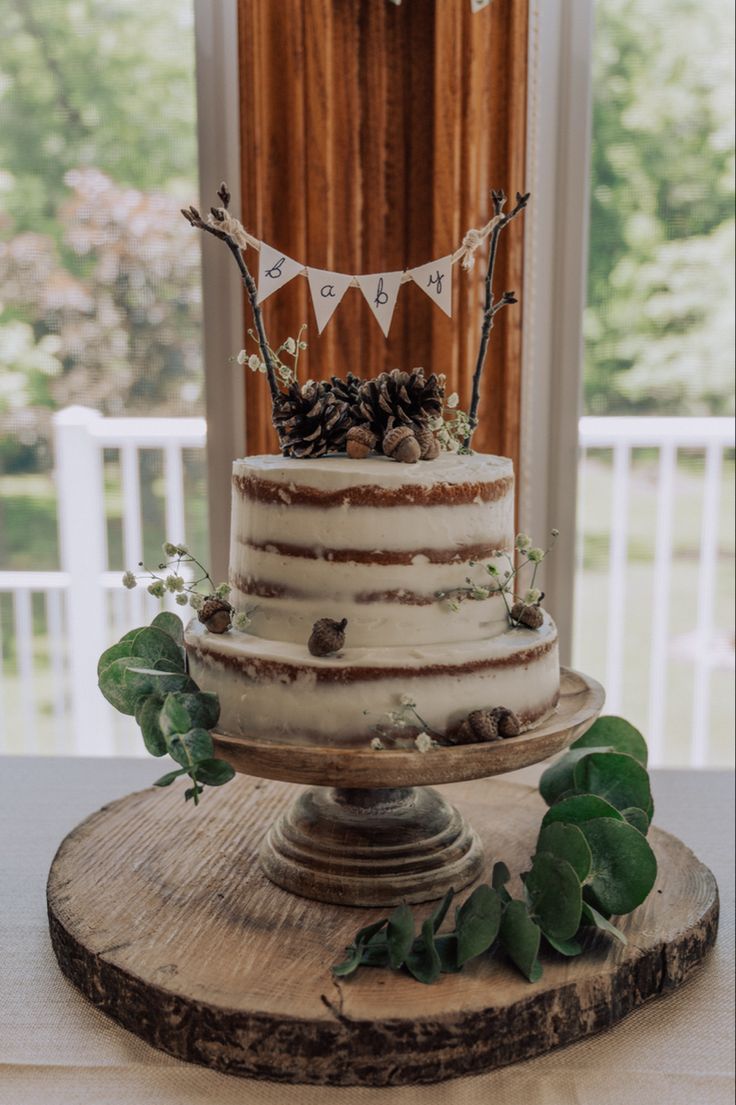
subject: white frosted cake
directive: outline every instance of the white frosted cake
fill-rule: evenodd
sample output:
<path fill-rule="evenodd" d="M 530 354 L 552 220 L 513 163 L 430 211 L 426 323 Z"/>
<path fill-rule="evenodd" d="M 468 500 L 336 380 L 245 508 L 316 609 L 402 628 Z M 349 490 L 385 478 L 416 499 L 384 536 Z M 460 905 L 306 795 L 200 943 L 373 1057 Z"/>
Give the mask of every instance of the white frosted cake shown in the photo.
<path fill-rule="evenodd" d="M 490 579 L 486 565 L 495 563 L 501 573 L 508 563 L 498 555 L 514 548 L 512 461 L 496 456 L 445 454 L 430 463 L 397 464 L 385 457 L 297 459 L 269 455 L 248 458 L 234 463 L 230 571 L 233 608 L 251 614 L 248 632 L 212 633 L 196 621 L 187 629 L 186 644 L 192 677 L 203 690 L 217 692 L 222 709 L 218 728 L 229 735 L 291 743 L 366 745 L 379 728 L 399 740 L 408 736 L 401 725 L 391 734 L 391 718 L 407 695 L 432 731 L 449 734 L 472 710 L 502 706 L 514 711 L 526 729 L 554 710 L 559 694 L 559 665 L 556 626 L 546 613 L 540 628 L 511 627 L 502 595 L 453 603 L 437 596 L 473 582 L 487 588 Z M 315 620 L 347 619 L 344 648 L 327 657 L 312 656 L 306 646 Z"/>

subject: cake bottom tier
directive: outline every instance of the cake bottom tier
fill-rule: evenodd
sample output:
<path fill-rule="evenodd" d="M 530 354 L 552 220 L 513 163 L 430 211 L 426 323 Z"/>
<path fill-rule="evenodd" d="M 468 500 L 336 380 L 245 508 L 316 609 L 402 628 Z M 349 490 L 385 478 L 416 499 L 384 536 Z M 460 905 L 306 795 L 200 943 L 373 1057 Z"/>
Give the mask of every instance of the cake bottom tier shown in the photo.
<path fill-rule="evenodd" d="M 379 734 L 409 743 L 422 727 L 405 704 L 409 699 L 429 728 L 443 734 L 457 725 L 471 710 L 503 706 L 515 711 L 525 729 L 537 723 L 555 709 L 559 694 L 559 663 L 556 626 L 548 616 L 538 630 L 517 628 L 485 641 L 403 648 L 353 648 L 328 658 L 311 657 L 304 646 L 258 638 L 231 630 L 223 635 L 211 634 L 198 622 L 190 623 L 185 638 L 191 675 L 202 690 L 217 693 L 221 709 L 218 730 L 227 735 L 285 743 L 352 746 L 363 745 Z"/>

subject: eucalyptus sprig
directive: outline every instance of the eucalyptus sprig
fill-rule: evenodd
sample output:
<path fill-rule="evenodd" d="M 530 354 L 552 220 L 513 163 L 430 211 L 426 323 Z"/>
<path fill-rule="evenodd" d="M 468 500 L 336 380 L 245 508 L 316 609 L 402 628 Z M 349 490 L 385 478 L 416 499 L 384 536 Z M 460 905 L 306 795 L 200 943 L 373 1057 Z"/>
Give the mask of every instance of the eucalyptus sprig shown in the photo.
<path fill-rule="evenodd" d="M 185 791 L 185 798 L 197 804 L 205 786 L 220 786 L 233 778 L 235 772 L 228 763 L 216 757 L 210 731 L 217 723 L 220 709 L 217 695 L 200 690 L 187 671 L 183 623 L 175 613 L 162 612 L 155 617 L 150 626 L 133 629 L 102 654 L 98 663 L 98 682 L 104 697 L 121 713 L 134 716 L 140 728 L 146 749 L 153 756 L 160 757 L 168 753 L 179 767 L 160 777 L 153 785 L 167 787 L 178 777 L 188 774 L 193 785 Z"/>
<path fill-rule="evenodd" d="M 540 950 L 548 949 L 567 958 L 583 954 L 588 933 L 596 929 L 625 944 L 626 936 L 609 918 L 631 912 L 646 899 L 656 881 L 657 861 L 646 837 L 653 811 L 644 738 L 631 724 L 619 717 L 600 717 L 541 777 L 540 792 L 549 807 L 542 821 L 529 871 L 521 873 L 522 895 L 514 898 L 508 889 L 511 873 L 502 861 L 494 865 L 489 883 L 477 886 L 455 913 L 452 929 L 441 930 L 455 894 L 451 889 L 437 908 L 419 924 L 408 905 L 399 905 L 390 915 L 361 928 L 345 951 L 345 958 L 331 968 L 336 977 L 350 977 L 360 966 L 401 969 L 425 985 L 437 981 L 443 973 L 456 973 L 473 960 L 500 952 L 530 981 L 535 982 L 543 975 Z"/>

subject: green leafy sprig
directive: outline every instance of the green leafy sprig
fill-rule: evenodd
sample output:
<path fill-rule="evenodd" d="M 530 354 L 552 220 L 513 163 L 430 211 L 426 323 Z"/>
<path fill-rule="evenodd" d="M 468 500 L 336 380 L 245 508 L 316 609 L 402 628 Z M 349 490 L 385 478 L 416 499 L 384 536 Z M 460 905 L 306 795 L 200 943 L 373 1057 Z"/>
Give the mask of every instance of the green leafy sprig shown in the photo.
<path fill-rule="evenodd" d="M 432 984 L 444 973 L 456 973 L 473 960 L 500 951 L 532 983 L 542 977 L 540 950 L 547 948 L 568 958 L 582 954 L 587 934 L 596 929 L 625 944 L 627 938 L 609 918 L 631 912 L 646 899 L 655 882 L 657 862 L 646 836 L 654 809 L 647 772 L 647 745 L 639 732 L 621 717 L 601 717 L 541 776 L 540 792 L 549 807 L 540 828 L 530 869 L 520 875 L 524 895 L 515 899 L 507 888 L 512 876 L 504 862 L 495 863 L 489 884 L 479 885 L 455 912 L 453 928 L 441 931 L 455 893 L 450 889 L 438 907 L 419 925 L 408 905 L 400 905 L 388 916 L 361 929 L 346 950 L 345 958 L 331 969 L 337 977 L 348 977 L 363 966 L 403 969 L 419 982 Z"/>
<path fill-rule="evenodd" d="M 210 730 L 216 725 L 219 715 L 219 701 L 215 694 L 201 691 L 187 672 L 183 622 L 175 613 L 163 612 L 154 617 L 152 625 L 131 630 L 102 654 L 98 663 L 98 684 L 106 700 L 121 713 L 135 717 L 141 731 L 146 749 L 152 756 L 161 757 L 168 753 L 180 767 L 161 776 L 153 785 L 167 787 L 178 777 L 188 775 L 193 783 L 185 792 L 185 798 L 197 804 L 205 786 L 220 786 L 233 778 L 235 771 L 226 761 L 216 758 Z"/>

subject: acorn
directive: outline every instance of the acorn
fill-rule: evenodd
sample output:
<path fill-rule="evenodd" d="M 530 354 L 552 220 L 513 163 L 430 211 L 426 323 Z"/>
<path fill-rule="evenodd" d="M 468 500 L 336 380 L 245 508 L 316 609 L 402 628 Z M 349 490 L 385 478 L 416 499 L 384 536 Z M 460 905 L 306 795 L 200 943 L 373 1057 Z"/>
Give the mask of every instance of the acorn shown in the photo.
<path fill-rule="evenodd" d="M 519 735 L 521 731 L 521 724 L 518 717 L 512 710 L 501 706 L 493 709 L 490 716 L 495 720 L 499 736 L 502 738 L 511 738 Z"/>
<path fill-rule="evenodd" d="M 343 648 L 345 641 L 345 629 L 347 625 L 347 619 L 343 618 L 340 622 L 327 618 L 316 620 L 313 626 L 308 642 L 308 650 L 313 656 L 322 657 L 331 655 Z"/>
<path fill-rule="evenodd" d="M 453 735 L 453 744 L 468 744 L 494 741 L 500 739 L 497 722 L 492 711 L 479 709 L 470 712 L 466 718 L 457 729 Z"/>
<path fill-rule="evenodd" d="M 375 449 L 377 442 L 377 437 L 367 426 L 353 426 L 348 431 L 346 441 L 346 451 L 348 456 L 353 459 L 362 459 L 367 456 Z"/>
<path fill-rule="evenodd" d="M 231 627 L 232 606 L 225 600 L 213 595 L 207 598 L 198 613 L 198 618 L 205 626 L 209 632 L 221 634 L 227 631 Z"/>
<path fill-rule="evenodd" d="M 415 430 L 415 436 L 420 448 L 420 459 L 425 460 L 432 460 L 437 458 L 441 451 L 439 443 L 433 432 L 428 427 L 420 427 Z"/>
<path fill-rule="evenodd" d="M 421 451 L 419 443 L 412 428 L 408 426 L 397 426 L 387 431 L 384 435 L 382 441 L 382 449 L 384 454 L 399 462 L 406 463 L 415 463 L 420 459 Z"/>
<path fill-rule="evenodd" d="M 540 628 L 544 620 L 543 612 L 540 606 L 536 604 L 529 604 L 519 601 L 513 604 L 510 612 L 511 618 L 514 622 L 519 623 L 531 629 L 536 629 Z"/>

